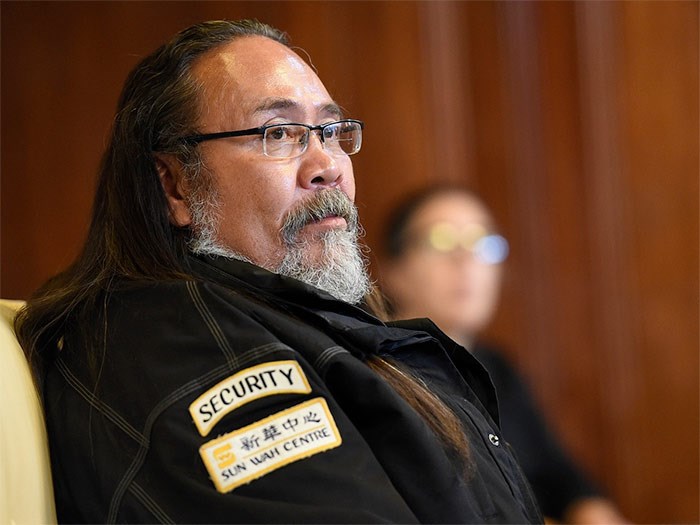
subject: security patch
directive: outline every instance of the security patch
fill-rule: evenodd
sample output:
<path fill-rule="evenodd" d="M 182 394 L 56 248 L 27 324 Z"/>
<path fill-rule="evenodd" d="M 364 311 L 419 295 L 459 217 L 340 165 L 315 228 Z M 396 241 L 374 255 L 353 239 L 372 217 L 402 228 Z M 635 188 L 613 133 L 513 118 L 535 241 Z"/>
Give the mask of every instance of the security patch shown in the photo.
<path fill-rule="evenodd" d="M 224 416 L 234 410 L 250 402 L 270 395 L 290 393 L 309 393 L 311 388 L 300 366 L 296 361 L 289 360 L 264 363 L 241 371 L 225 379 L 201 395 L 190 405 L 189 410 L 200 435 L 207 436 L 216 423 Z"/>
<path fill-rule="evenodd" d="M 324 398 L 313 399 L 272 415 L 262 420 L 222 436 L 203 445 L 200 449 L 200 454 L 217 490 L 221 493 L 225 493 L 291 463 L 339 446 L 343 441 Z"/>

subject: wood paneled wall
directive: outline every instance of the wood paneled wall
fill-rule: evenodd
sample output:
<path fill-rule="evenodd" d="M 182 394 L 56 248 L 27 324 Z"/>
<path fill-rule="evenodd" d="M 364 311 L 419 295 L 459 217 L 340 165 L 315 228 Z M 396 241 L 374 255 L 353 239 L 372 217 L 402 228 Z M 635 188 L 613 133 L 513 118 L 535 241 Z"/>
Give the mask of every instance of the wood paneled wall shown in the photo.
<path fill-rule="evenodd" d="M 23 298 L 75 256 L 86 230 L 97 166 L 123 79 L 136 62 L 180 28 L 204 19 L 255 17 L 289 31 L 294 44 L 306 49 L 330 91 L 350 114 L 367 121 L 364 150 L 355 160 L 359 204 L 370 246 L 380 255 L 379 234 L 387 209 L 410 190 L 437 180 L 465 181 L 488 200 L 513 246 L 501 311 L 489 333 L 506 344 L 511 356 L 529 378 L 536 396 L 565 444 L 636 523 L 698 522 L 699 518 L 698 259 L 698 2 L 6 2 L 0 4 L 2 27 L 2 132 L 0 296 Z"/>

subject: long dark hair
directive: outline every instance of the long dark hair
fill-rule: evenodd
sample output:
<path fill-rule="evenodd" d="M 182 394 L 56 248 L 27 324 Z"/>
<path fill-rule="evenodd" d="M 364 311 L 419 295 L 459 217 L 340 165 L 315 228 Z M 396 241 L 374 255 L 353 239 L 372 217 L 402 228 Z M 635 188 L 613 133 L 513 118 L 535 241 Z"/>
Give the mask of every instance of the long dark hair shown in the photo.
<path fill-rule="evenodd" d="M 70 267 L 47 282 L 33 295 L 15 321 L 16 332 L 35 373 L 40 389 L 45 366 L 60 352 L 64 332 L 68 326 L 77 329 L 86 349 L 92 348 L 85 357 L 96 372 L 99 365 L 98 349 L 104 346 L 100 334 L 105 323 L 103 308 L 109 293 L 118 283 L 131 280 L 152 280 L 191 279 L 186 256 L 189 230 L 175 227 L 170 223 L 168 205 L 156 168 L 154 152 L 168 153 L 176 157 L 194 182 L 204 185 L 207 174 L 202 168 L 197 148 L 178 139 L 196 133 L 201 89 L 190 73 L 193 62 L 209 50 L 243 36 L 263 36 L 289 46 L 286 34 L 256 20 L 206 22 L 188 28 L 140 62 L 128 77 L 120 97 L 109 143 L 101 163 L 89 230 L 83 249 Z M 441 400 L 405 371 L 379 357 L 373 357 L 367 362 L 370 367 L 387 380 L 426 421 L 447 447 L 465 458 L 468 453 L 466 440 L 456 417 Z"/>
<path fill-rule="evenodd" d="M 16 326 L 18 337 L 35 371 L 39 373 L 44 363 L 55 354 L 67 320 L 77 326 L 94 326 L 94 314 L 99 311 L 100 296 L 119 278 L 155 280 L 187 278 L 186 261 L 188 230 L 174 227 L 169 221 L 168 204 L 157 173 L 154 155 L 155 151 L 173 154 L 190 171 L 206 176 L 200 166 L 198 150 L 178 139 L 194 132 L 198 118 L 200 87 L 190 73 L 193 62 L 207 51 L 240 37 L 258 35 L 289 45 L 285 34 L 265 24 L 253 20 L 204 22 L 186 29 L 141 61 L 128 76 L 119 100 L 109 142 L 101 162 L 89 229 L 82 251 L 70 267 L 51 279 L 38 290 L 17 317 Z"/>

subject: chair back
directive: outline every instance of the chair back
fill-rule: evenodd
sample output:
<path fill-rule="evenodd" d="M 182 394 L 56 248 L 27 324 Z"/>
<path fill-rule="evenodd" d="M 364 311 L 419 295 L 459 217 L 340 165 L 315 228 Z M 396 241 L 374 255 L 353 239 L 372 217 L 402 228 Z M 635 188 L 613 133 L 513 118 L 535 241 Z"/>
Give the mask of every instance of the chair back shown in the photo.
<path fill-rule="evenodd" d="M 0 524 L 56 524 L 56 515 L 46 430 L 39 396 L 34 384 L 28 363 L 14 333 L 13 323 L 16 313 L 24 302 L 0 299 Z"/>

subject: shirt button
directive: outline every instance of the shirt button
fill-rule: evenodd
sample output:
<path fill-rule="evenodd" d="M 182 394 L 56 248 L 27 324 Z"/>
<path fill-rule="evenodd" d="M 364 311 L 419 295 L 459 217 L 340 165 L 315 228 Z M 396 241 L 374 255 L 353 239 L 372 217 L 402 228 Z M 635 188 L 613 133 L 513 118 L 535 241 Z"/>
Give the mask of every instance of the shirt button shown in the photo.
<path fill-rule="evenodd" d="M 500 444 L 500 440 L 498 436 L 494 434 L 490 433 L 488 436 L 490 442 L 495 446 L 499 446 Z"/>

